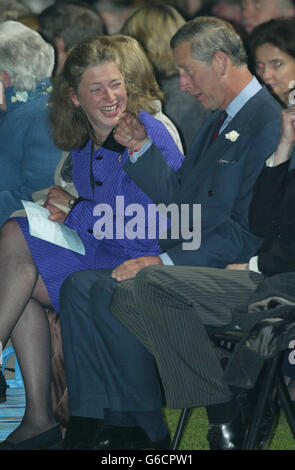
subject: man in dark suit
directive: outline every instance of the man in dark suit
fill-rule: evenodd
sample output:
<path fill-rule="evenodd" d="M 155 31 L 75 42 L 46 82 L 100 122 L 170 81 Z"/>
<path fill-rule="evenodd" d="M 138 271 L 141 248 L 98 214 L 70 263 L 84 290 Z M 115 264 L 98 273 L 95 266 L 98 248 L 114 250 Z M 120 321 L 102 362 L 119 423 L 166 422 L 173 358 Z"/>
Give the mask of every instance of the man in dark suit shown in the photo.
<path fill-rule="evenodd" d="M 295 218 L 294 207 L 295 189 L 294 180 L 295 176 L 294 161 L 289 159 L 295 142 L 295 107 L 282 111 L 282 134 L 277 150 L 267 161 L 256 183 L 250 209 L 250 221 L 252 232 L 265 239 L 257 255 L 248 259 L 247 263 L 228 265 L 226 269 L 180 266 L 169 267 L 155 266 L 141 270 L 134 281 L 122 283 L 115 291 L 112 302 L 112 310 L 116 317 L 126 325 L 147 348 L 154 355 L 162 381 L 168 406 L 174 408 L 205 406 L 210 424 L 208 438 L 211 449 L 240 449 L 245 431 L 240 421 L 240 415 L 237 400 L 223 380 L 223 370 L 221 364 L 221 351 L 210 343 L 206 327 L 213 328 L 228 325 L 230 329 L 235 325 L 244 329 L 254 325 L 252 316 L 247 317 L 235 307 L 247 304 L 251 295 L 265 276 L 272 276 L 295 271 Z M 260 313 L 261 318 L 270 314 L 266 312 Z M 283 282 L 287 282 L 286 275 Z"/>
<path fill-rule="evenodd" d="M 248 221 L 248 213 L 253 187 L 265 160 L 276 149 L 280 132 L 280 106 L 249 72 L 246 63 L 246 54 L 241 40 L 230 25 L 216 18 L 197 18 L 183 26 L 172 40 L 173 53 L 180 75 L 181 88 L 191 94 L 207 108 L 215 111 L 205 123 L 197 135 L 181 169 L 177 172 L 170 171 L 161 154 L 146 135 L 144 128 L 137 119 L 126 115 L 116 133 L 116 138 L 130 149 L 130 162 L 123 168 L 132 178 L 156 203 L 175 203 L 179 208 L 184 203 L 192 210 L 195 204 L 202 204 L 201 245 L 199 249 L 183 250 L 181 239 L 160 240 L 163 253 L 158 257 L 144 257 L 127 261 L 113 271 L 111 278 L 104 272 L 90 271 L 73 274 L 65 283 L 61 292 L 61 303 L 60 307 L 63 343 L 71 406 L 75 403 L 75 417 L 97 417 L 103 402 L 108 403 L 108 395 L 103 392 L 115 389 L 118 397 L 117 419 L 112 422 L 115 426 L 104 430 L 97 447 L 101 449 L 136 448 L 135 441 L 139 433 L 127 431 L 135 424 L 150 436 L 144 444 L 160 450 L 166 431 L 155 410 L 161 410 L 153 362 L 143 362 L 144 355 L 132 334 L 110 314 L 109 305 L 112 293 L 118 281 L 132 278 L 144 266 L 151 264 L 174 264 L 224 268 L 227 264 L 246 262 L 258 249 L 263 240 L 251 233 Z M 127 425 L 122 417 L 124 409 L 133 412 L 133 422 L 129 420 Z M 185 222 L 196 231 L 200 230 L 192 216 Z M 128 429 L 120 433 L 120 427 L 124 421 Z M 87 368 L 87 359 L 91 360 L 92 368 Z"/>
<path fill-rule="evenodd" d="M 264 161 L 275 149 L 279 140 L 280 106 L 250 73 L 247 67 L 245 53 L 241 40 L 230 26 L 220 20 L 200 17 L 186 24 L 178 31 L 172 40 L 172 46 L 176 63 L 180 74 L 180 85 L 183 91 L 188 92 L 205 107 L 215 111 L 205 122 L 199 131 L 180 170 L 176 173 L 169 168 L 159 150 L 151 143 L 150 147 L 139 156 L 135 163 L 130 162 L 125 166 L 125 170 L 141 189 L 153 199 L 155 203 L 200 204 L 202 209 L 201 247 L 197 250 L 183 250 L 182 244 L 173 240 L 161 240 L 161 247 L 166 253 L 161 258 L 128 260 L 114 271 L 114 276 L 119 282 L 135 275 L 138 270 L 147 264 L 169 263 L 190 265 L 224 267 L 230 263 L 239 263 L 246 259 L 258 249 L 261 241 L 250 232 L 248 221 L 248 212 L 253 186 L 262 168 Z M 149 144 L 144 129 L 136 120 L 126 117 L 116 131 L 116 138 L 132 150 L 145 149 Z M 220 118 L 224 117 L 225 111 L 226 117 L 218 133 L 215 132 Z M 206 42 L 202 40 L 204 36 L 211 38 Z M 193 229 L 193 219 L 189 225 Z"/>

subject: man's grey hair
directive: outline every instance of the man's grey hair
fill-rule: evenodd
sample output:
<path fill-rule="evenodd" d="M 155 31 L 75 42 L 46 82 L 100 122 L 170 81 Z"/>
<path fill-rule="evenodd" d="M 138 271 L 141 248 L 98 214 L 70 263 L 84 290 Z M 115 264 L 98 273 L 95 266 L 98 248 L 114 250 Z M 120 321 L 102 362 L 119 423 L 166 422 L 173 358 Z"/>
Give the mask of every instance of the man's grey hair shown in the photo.
<path fill-rule="evenodd" d="M 0 24 L 0 66 L 1 70 L 6 70 L 10 75 L 12 84 L 17 91 L 25 91 L 34 90 L 38 81 L 48 77 L 51 77 L 54 65 L 54 50 L 52 46 L 46 42 L 37 32 L 18 22 L 14 21 L 8 21 Z"/>
<path fill-rule="evenodd" d="M 192 46 L 191 53 L 195 59 L 201 61 L 211 64 L 214 55 L 217 51 L 221 51 L 229 57 L 234 65 L 238 67 L 247 64 L 247 55 L 241 38 L 236 32 L 231 24 L 221 19 L 213 17 L 207 17 L 203 16 L 191 20 L 181 27 L 171 39 L 171 46 L 173 50 L 182 43 L 187 42 L 191 42 Z"/>

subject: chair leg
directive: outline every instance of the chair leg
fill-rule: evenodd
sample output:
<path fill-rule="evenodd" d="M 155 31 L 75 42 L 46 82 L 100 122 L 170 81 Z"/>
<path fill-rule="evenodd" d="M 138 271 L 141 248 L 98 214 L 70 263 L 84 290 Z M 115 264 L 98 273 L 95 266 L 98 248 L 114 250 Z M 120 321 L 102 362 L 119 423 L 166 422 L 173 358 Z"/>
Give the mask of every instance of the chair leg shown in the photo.
<path fill-rule="evenodd" d="M 171 450 L 178 450 L 181 440 L 185 425 L 187 421 L 190 412 L 190 408 L 184 408 L 181 413 L 178 423 L 176 431 L 174 435 L 173 440 L 171 446 Z"/>
<path fill-rule="evenodd" d="M 249 428 L 243 444 L 243 450 L 254 450 L 256 441 L 258 433 L 267 401 L 267 399 L 273 388 L 274 382 L 277 376 L 277 372 L 278 362 L 280 358 L 280 354 L 275 357 L 267 362 L 264 373 L 266 378 L 266 379 L 260 392 L 257 402 L 253 417 L 253 420 Z"/>
<path fill-rule="evenodd" d="M 278 394 L 283 411 L 284 410 L 289 426 L 295 440 L 295 413 L 294 406 L 292 402 L 286 385 L 283 376 L 281 372 L 278 377 Z"/>

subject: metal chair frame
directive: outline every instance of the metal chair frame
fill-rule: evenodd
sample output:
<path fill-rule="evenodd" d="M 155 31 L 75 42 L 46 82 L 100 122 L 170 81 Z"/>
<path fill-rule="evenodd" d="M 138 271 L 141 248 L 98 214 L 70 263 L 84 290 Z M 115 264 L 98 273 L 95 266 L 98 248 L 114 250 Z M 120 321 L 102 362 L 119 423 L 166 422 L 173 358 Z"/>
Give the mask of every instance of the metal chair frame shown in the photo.
<path fill-rule="evenodd" d="M 262 381 L 252 422 L 247 431 L 242 448 L 244 450 L 251 450 L 255 449 L 255 445 L 265 409 L 269 396 L 276 386 L 276 392 L 281 406 L 286 416 L 287 421 L 293 436 L 295 440 L 295 411 L 286 385 L 283 376 L 281 369 L 281 365 L 285 351 L 280 351 L 272 358 L 265 361 L 265 365 L 261 375 Z M 178 450 L 186 424 L 187 424 L 191 408 L 184 408 L 181 412 L 176 431 L 172 440 L 171 450 Z M 241 338 L 243 333 L 238 331 L 226 332 L 218 333 L 219 340 L 223 341 L 222 347 L 228 349 L 238 343 Z"/>

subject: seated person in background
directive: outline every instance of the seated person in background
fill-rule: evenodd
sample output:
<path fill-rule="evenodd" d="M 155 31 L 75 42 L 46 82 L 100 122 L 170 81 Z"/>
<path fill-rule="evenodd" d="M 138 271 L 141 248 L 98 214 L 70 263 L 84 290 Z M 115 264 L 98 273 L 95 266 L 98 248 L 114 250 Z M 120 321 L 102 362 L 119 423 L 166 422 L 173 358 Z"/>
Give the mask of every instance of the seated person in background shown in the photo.
<path fill-rule="evenodd" d="M 56 54 L 56 63 L 54 75 L 58 75 L 61 71 L 66 58 L 67 51 L 77 43 L 89 37 L 103 34 L 103 24 L 101 19 L 95 11 L 85 7 L 66 2 L 59 2 L 45 9 L 38 17 L 39 29 L 40 34 L 55 48 Z"/>
<path fill-rule="evenodd" d="M 230 24 L 216 18 L 201 17 L 184 24 L 172 38 L 172 46 L 175 62 L 179 71 L 181 88 L 187 91 L 206 108 L 216 110 L 204 123 L 197 135 L 180 169 L 176 172 L 167 166 L 164 157 L 153 144 L 144 151 L 150 143 L 140 122 L 133 116 L 122 116 L 114 136 L 132 150 L 141 148 L 143 152 L 135 162 L 128 162 L 125 168 L 140 188 L 144 187 L 155 203 L 174 204 L 178 209 L 183 204 L 192 209 L 198 204 L 202 205 L 201 228 L 198 221 L 184 215 L 181 221 L 189 228 L 193 242 L 184 250 L 182 245 L 183 238 L 159 240 L 162 252 L 159 256 L 141 257 L 124 262 L 113 270 L 111 279 L 98 270 L 75 273 L 69 277 L 63 285 L 60 297 L 60 304 L 63 346 L 69 387 L 73 392 L 78 390 L 82 404 L 89 401 L 89 389 L 99 391 L 104 383 L 108 383 L 109 390 L 115 390 L 115 396 L 123 396 L 126 407 L 126 389 L 132 389 L 137 410 L 144 409 L 145 390 L 141 390 L 143 376 L 151 372 L 142 361 L 142 357 L 129 354 L 132 335 L 110 314 L 109 305 L 116 282 L 134 277 L 141 268 L 149 264 L 174 263 L 180 265 L 208 266 L 223 268 L 228 264 L 246 261 L 260 248 L 262 240 L 250 232 L 248 216 L 253 187 L 266 158 L 276 150 L 280 134 L 280 115 L 281 107 L 265 88 L 261 86 L 248 70 L 246 55 L 241 39 Z M 97 447 L 104 450 L 141 448 L 138 437 L 132 426 L 144 427 L 131 421 L 113 419 L 111 428 L 106 426 L 98 440 Z M 88 365 L 87 358 L 99 357 L 99 371 Z M 98 409 L 101 404 L 98 393 L 90 398 L 94 408 Z M 228 112 L 227 118 L 221 127 L 220 117 L 224 117 L 223 109 Z M 162 403 L 154 401 L 154 409 L 159 409 Z M 201 234 L 201 246 L 198 247 L 198 234 Z M 173 223 L 180 225 L 180 216 Z M 150 439 L 154 441 L 162 436 L 158 435 Z M 137 371 L 132 376 L 131 370 Z M 156 423 L 155 415 L 152 422 Z"/>
<path fill-rule="evenodd" d="M 256 183 L 250 210 L 250 221 L 251 229 L 257 236 L 265 238 L 257 256 L 250 258 L 247 263 L 227 265 L 227 269 L 218 269 L 202 267 L 162 266 L 155 266 L 144 269 L 138 274 L 135 280 L 119 284 L 114 293 L 111 306 L 113 314 L 128 327 L 154 356 L 162 380 L 168 407 L 176 408 L 205 406 L 210 426 L 207 438 L 211 449 L 240 449 L 246 432 L 242 419 L 242 415 L 237 398 L 223 381 L 223 371 L 221 362 L 223 351 L 213 345 L 209 339 L 205 326 L 218 327 L 232 324 L 237 325 L 242 320 L 244 324 L 247 319 L 232 316 L 233 308 L 247 303 L 250 296 L 264 277 L 295 270 L 295 211 L 294 207 L 295 189 L 295 177 L 294 160 L 289 160 L 295 141 L 295 107 L 282 111 L 282 132 L 280 142 L 275 153 L 266 163 Z M 261 435 L 258 444 L 261 449 L 267 442 L 269 435 Z"/>
<path fill-rule="evenodd" d="M 241 0 L 217 0 L 213 2 L 211 9 L 212 14 L 216 16 L 232 22 L 237 25 L 241 23 L 242 19 L 242 9 Z"/>
<path fill-rule="evenodd" d="M 95 1 L 92 4 L 94 8 L 100 16 L 102 20 L 106 34 L 115 34 L 119 33 L 127 18 L 132 13 L 134 9 L 132 1 L 128 3 L 124 0 L 117 0 L 113 1 L 109 0 L 101 0 Z"/>
<path fill-rule="evenodd" d="M 275 96 L 285 106 L 289 106 L 289 97 L 291 92 L 295 85 L 295 18 L 289 19 L 281 19 L 271 20 L 256 27 L 249 37 L 249 45 L 250 51 L 253 57 L 252 60 L 257 73 Z"/>
<path fill-rule="evenodd" d="M 125 236 L 115 239 L 109 231 L 104 238 L 98 231 L 93 234 L 97 218 L 93 215 L 94 209 L 99 205 L 110 210 L 110 222 L 113 222 L 113 211 L 118 218 L 119 230 L 132 218 L 122 210 L 130 204 L 139 204 L 145 208 L 152 202 L 132 181 L 125 172 L 125 166 L 129 158 L 128 149 L 114 141 L 112 132 L 122 114 L 127 110 L 139 116 L 152 140 L 161 150 L 175 171 L 179 168 L 183 160 L 183 155 L 161 121 L 169 121 L 160 111 L 161 94 L 153 74 L 152 67 L 141 47 L 135 39 L 124 36 L 102 36 L 86 40 L 72 48 L 67 58 L 62 74 L 56 79 L 52 96 L 52 122 L 54 139 L 59 147 L 71 151 L 73 166 L 73 182 L 80 197 L 75 200 L 61 189 L 56 199 L 66 200 L 72 208 L 68 216 L 51 201 L 45 204 L 50 211 L 52 220 L 56 220 L 77 231 L 85 247 L 84 255 L 30 235 L 27 217 L 21 217 L 8 221 L 0 232 L 0 341 L 4 347 L 10 336 L 18 358 L 25 386 L 26 400 L 26 412 L 20 425 L 0 447 L 4 449 L 18 449 L 45 448 L 57 444 L 61 437 L 52 414 L 50 397 L 51 365 L 50 339 L 47 320 L 43 307 L 52 305 L 58 312 L 60 287 L 68 275 L 78 270 L 113 267 L 130 257 L 145 254 L 150 256 L 161 252 L 157 238 L 133 240 Z M 117 195 L 123 197 L 124 208 L 117 211 Z M 150 355 L 143 350 L 147 363 L 151 360 Z M 73 390 L 72 402 L 76 404 L 77 395 Z"/>
<path fill-rule="evenodd" d="M 137 39 L 143 46 L 156 72 L 156 77 L 164 93 L 164 102 L 163 107 L 164 111 L 177 127 L 180 132 L 185 151 L 188 150 L 201 125 L 209 114 L 189 93 L 183 93 L 180 87 L 179 80 L 179 76 L 175 67 L 173 55 L 170 46 L 170 39 L 185 22 L 184 18 L 171 5 L 161 5 L 157 6 L 148 6 L 137 9 L 127 20 L 122 28 L 121 32 Z"/>
<path fill-rule="evenodd" d="M 17 22 L 10 21 L 0 24 L 0 88 L 0 154 L 1 164 L 0 187 L 0 228 L 13 211 L 23 208 L 21 199 L 30 200 L 33 192 L 53 183 L 54 171 L 61 157 L 61 150 L 56 147 L 51 136 L 48 114 L 48 101 L 52 88 L 50 80 L 54 64 L 54 51 L 51 45 L 45 42 L 38 33 Z"/>
<path fill-rule="evenodd" d="M 287 18 L 295 16 L 295 8 L 293 0 L 242 0 L 242 23 L 247 33 L 250 34 L 255 27 L 259 25 L 272 19 L 281 18 Z"/>

